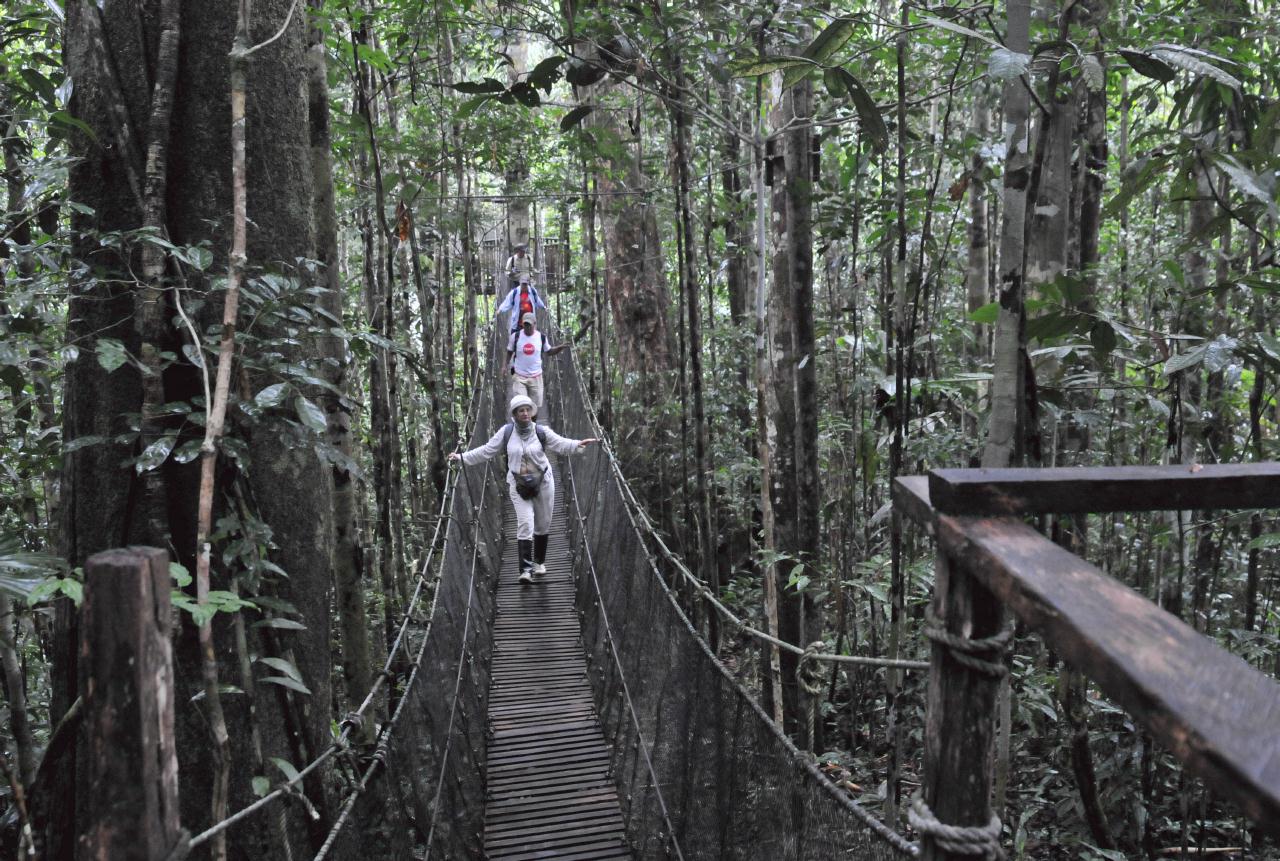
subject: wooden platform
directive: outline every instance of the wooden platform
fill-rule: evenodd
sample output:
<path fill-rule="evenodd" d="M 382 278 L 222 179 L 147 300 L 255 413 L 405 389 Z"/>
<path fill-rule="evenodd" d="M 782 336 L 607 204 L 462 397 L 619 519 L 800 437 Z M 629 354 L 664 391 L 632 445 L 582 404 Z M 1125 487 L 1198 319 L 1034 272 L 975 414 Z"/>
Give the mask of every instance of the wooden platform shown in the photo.
<path fill-rule="evenodd" d="M 529 586 L 517 582 L 515 522 L 509 501 L 506 505 L 508 543 L 497 592 L 492 683 L 489 702 L 488 795 L 485 824 L 485 853 L 489 859 L 630 859 L 616 792 L 609 772 L 610 752 L 595 714 L 574 604 L 574 588 L 564 524 L 563 484 L 558 482 L 557 504 L 546 561 L 548 571 Z"/>

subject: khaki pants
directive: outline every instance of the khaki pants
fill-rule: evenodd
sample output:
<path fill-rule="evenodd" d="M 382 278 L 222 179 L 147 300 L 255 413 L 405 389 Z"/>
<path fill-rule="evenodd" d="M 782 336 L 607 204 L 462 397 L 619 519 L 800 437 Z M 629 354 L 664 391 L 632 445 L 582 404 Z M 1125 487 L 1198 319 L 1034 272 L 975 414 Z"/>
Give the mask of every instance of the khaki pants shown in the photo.
<path fill-rule="evenodd" d="M 530 398 L 535 406 L 535 417 L 543 406 L 544 392 L 543 376 L 527 377 L 513 373 L 511 383 L 509 397 L 514 397 L 518 395 L 524 395 Z"/>

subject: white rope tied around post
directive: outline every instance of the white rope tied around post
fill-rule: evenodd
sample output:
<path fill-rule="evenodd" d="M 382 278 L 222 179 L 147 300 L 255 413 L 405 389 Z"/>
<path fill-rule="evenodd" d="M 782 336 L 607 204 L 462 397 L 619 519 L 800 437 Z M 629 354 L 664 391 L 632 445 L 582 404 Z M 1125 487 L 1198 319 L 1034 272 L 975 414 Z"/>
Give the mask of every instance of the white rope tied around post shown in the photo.
<path fill-rule="evenodd" d="M 930 608 L 926 611 L 926 625 L 924 632 L 929 639 L 945 647 L 956 662 L 978 673 L 999 679 L 1008 674 L 1008 666 L 1003 662 L 1002 655 L 1014 633 L 1013 626 L 1007 626 L 994 635 L 982 638 L 969 638 L 946 631 L 943 623 Z"/>
<path fill-rule="evenodd" d="M 1000 820 L 994 813 L 986 826 L 962 826 L 950 825 L 939 821 L 920 795 L 916 793 L 908 810 L 908 822 L 917 832 L 932 839 L 937 846 L 949 852 L 957 854 L 979 856 L 988 861 L 1003 861 L 1005 856 L 999 844 L 1002 827 Z"/>

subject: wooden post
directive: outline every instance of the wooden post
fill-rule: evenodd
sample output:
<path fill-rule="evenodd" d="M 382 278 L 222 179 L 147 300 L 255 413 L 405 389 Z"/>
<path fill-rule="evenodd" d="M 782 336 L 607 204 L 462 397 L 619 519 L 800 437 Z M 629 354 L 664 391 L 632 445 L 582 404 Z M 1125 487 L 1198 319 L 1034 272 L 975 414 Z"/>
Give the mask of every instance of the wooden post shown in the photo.
<path fill-rule="evenodd" d="M 98 553 L 87 561 L 79 650 L 79 687 L 86 714 L 78 773 L 82 775 L 83 829 L 77 840 L 76 861 L 160 861 L 170 857 L 186 836 L 179 823 L 176 747 L 174 735 L 174 676 L 170 638 L 171 623 L 170 578 L 167 553 L 161 549 L 139 547 Z"/>
<path fill-rule="evenodd" d="M 933 642 L 928 694 L 923 798 L 934 818 L 943 825 L 982 828 L 991 823 L 992 751 L 999 677 L 964 666 L 956 660 L 949 645 Z M 933 610 L 947 633 L 972 640 L 989 637 L 1001 631 L 1004 605 L 940 548 L 938 555 Z M 925 832 L 921 837 L 922 858 L 926 861 L 973 861 L 982 854 L 952 852 L 946 849 Z M 984 661 L 999 661 L 998 655 L 983 655 Z"/>

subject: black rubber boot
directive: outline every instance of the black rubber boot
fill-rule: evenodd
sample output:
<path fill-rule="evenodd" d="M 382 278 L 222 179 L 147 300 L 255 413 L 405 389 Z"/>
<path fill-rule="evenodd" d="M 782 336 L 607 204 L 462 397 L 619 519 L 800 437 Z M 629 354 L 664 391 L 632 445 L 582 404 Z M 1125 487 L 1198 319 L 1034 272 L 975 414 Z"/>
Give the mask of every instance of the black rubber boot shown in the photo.
<path fill-rule="evenodd" d="M 521 583 L 527 583 L 532 582 L 533 566 L 533 540 L 521 539 L 517 541 L 518 546 L 519 566 L 520 574 L 519 579 Z"/>
<path fill-rule="evenodd" d="M 546 573 L 545 560 L 549 537 L 547 534 L 535 534 L 533 539 L 534 555 L 534 563 L 533 570 L 535 574 L 541 575 Z"/>

